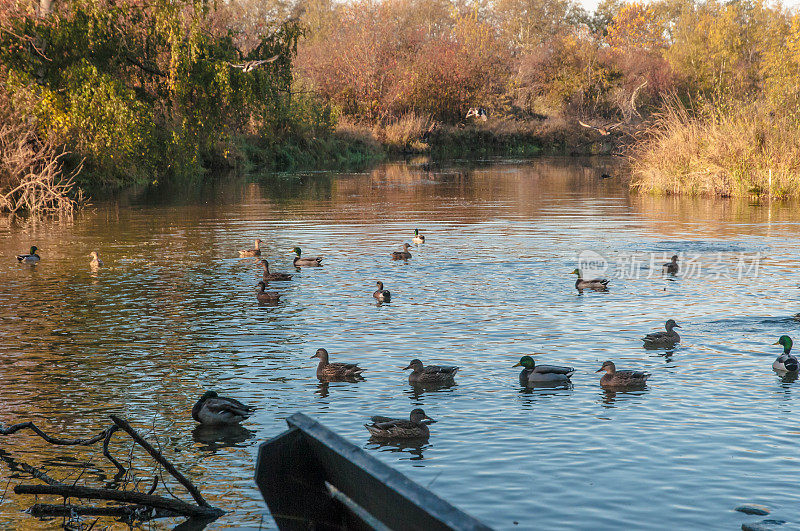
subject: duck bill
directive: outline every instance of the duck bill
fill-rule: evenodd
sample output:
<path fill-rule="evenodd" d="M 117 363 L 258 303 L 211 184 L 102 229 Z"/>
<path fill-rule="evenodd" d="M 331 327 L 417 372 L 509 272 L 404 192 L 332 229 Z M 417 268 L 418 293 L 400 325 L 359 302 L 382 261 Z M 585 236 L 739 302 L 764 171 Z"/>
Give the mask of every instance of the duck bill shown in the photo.
<path fill-rule="evenodd" d="M 320 357 L 316 354 L 314 355 L 313 355 L 308 359 L 312 359 Z"/>
<path fill-rule="evenodd" d="M 430 424 L 438 422 L 437 421 L 431 418 L 426 416 L 423 420 L 424 420 L 426 424 Z"/>
<path fill-rule="evenodd" d="M 776 342 L 772 344 L 774 345 L 779 345 L 780 343 L 780 341 L 776 341 Z"/>
<path fill-rule="evenodd" d="M 402 369 L 404 370 L 408 370 L 412 368 L 412 365 L 410 364 L 406 367 Z"/>
<path fill-rule="evenodd" d="M 601 368 L 596 371 L 594 372 L 597 373 L 602 372 L 606 369 L 603 368 Z"/>
<path fill-rule="evenodd" d="M 683 328 L 679 325 L 674 325 L 674 328 Z"/>
<path fill-rule="evenodd" d="M 521 366 L 521 363 L 517 362 L 519 363 L 516 363 L 516 364 L 512 366 L 512 368 Z"/>

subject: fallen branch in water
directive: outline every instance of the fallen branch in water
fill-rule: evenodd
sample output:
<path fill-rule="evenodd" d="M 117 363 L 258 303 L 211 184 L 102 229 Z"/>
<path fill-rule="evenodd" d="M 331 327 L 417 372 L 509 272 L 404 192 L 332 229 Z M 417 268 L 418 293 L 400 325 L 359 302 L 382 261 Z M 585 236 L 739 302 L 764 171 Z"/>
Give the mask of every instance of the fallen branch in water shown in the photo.
<path fill-rule="evenodd" d="M 14 468 L 20 469 L 37 479 L 42 480 L 46 485 L 17 484 L 13 489 L 16 494 L 51 495 L 64 497 L 65 501 L 70 498 L 90 499 L 126 503 L 119 506 L 100 506 L 36 504 L 29 511 L 35 516 L 115 516 L 138 520 L 169 516 L 181 516 L 211 520 L 224 514 L 223 510 L 213 507 L 205 500 L 197 487 L 177 469 L 162 453 L 157 450 L 125 420 L 115 415 L 110 415 L 114 425 L 109 426 L 92 437 L 71 439 L 51 436 L 39 428 L 32 422 L 25 422 L 6 427 L 0 426 L 0 435 L 7 436 L 25 430 L 29 430 L 50 444 L 61 446 L 92 446 L 102 441 L 102 453 L 118 470 L 117 478 L 127 475 L 133 467 L 126 468 L 110 454 L 109 446 L 113 433 L 126 432 L 137 446 L 142 448 L 192 496 L 196 504 L 192 504 L 175 497 L 169 498 L 153 494 L 160 483 L 156 474 L 147 493 L 136 490 L 141 480 L 135 480 L 133 490 L 102 488 L 65 484 L 51 477 L 46 473 L 27 464 L 15 461 L 7 455 L 0 456 Z"/>

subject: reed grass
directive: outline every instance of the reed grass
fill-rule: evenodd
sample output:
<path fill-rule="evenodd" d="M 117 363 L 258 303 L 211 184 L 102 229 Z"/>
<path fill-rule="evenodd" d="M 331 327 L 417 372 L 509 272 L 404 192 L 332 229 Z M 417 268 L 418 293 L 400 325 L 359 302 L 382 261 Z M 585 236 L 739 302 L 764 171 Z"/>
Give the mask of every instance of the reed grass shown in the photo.
<path fill-rule="evenodd" d="M 800 122 L 795 114 L 770 110 L 765 104 L 752 103 L 748 104 L 736 103 L 705 108 L 700 111 L 680 105 L 673 101 L 666 110 L 656 116 L 655 122 L 629 152 L 631 167 L 631 186 L 633 190 L 646 193 L 721 196 L 791 198 L 800 198 Z"/>

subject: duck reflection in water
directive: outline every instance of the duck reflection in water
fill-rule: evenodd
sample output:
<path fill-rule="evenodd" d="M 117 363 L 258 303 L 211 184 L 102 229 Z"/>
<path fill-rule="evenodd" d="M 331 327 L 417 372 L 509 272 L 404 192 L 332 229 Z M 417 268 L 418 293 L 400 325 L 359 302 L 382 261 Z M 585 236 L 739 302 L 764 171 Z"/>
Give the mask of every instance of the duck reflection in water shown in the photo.
<path fill-rule="evenodd" d="M 424 459 L 423 451 L 431 447 L 428 438 L 412 439 L 382 439 L 371 437 L 365 446 L 365 449 L 397 453 L 406 452 L 411 455 L 410 460 L 415 461 L 419 461 Z"/>
<path fill-rule="evenodd" d="M 352 378 L 341 378 L 335 381 L 327 380 L 320 380 L 316 386 L 315 393 L 321 398 L 327 398 L 330 394 L 332 381 L 334 383 L 333 388 L 342 388 L 346 386 L 337 384 L 349 383 L 358 383 L 365 380 L 363 377 L 354 377 Z"/>
<path fill-rule="evenodd" d="M 643 396 L 648 392 L 647 388 L 641 388 L 637 390 L 624 390 L 612 388 L 602 388 L 601 394 L 600 396 L 602 405 L 607 408 L 612 408 L 616 407 L 615 404 L 618 400 L 624 400 Z"/>
<path fill-rule="evenodd" d="M 238 425 L 200 425 L 193 430 L 192 437 L 194 441 L 203 444 L 200 450 L 215 452 L 223 448 L 230 447 L 246 447 L 250 444 L 241 444 L 246 441 L 255 437 L 256 432 Z"/>
<path fill-rule="evenodd" d="M 459 386 L 454 382 L 444 384 L 423 384 L 415 383 L 409 385 L 405 392 L 413 402 L 417 402 L 427 393 L 451 392 Z"/>

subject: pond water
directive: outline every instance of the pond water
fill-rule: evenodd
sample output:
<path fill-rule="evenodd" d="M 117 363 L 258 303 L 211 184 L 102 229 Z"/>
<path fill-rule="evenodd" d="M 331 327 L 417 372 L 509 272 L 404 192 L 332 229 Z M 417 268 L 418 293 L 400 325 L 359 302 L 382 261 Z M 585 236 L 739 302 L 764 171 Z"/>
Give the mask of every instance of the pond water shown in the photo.
<path fill-rule="evenodd" d="M 209 527 L 275 527 L 252 480 L 257 444 L 285 430 L 284 418 L 300 410 L 496 529 L 734 528 L 761 518 L 732 511 L 742 503 L 764 504 L 789 528 L 800 526 L 798 382 L 783 379 L 771 370 L 780 334 L 798 335 L 800 216 L 796 204 L 757 204 L 746 201 L 631 196 L 621 178 L 601 179 L 612 160 L 541 159 L 430 167 L 392 163 L 358 175 L 322 173 L 245 183 L 221 183 L 188 197 L 154 192 L 100 203 L 68 223 L 8 223 L 0 227 L 0 421 L 6 425 L 31 419 L 50 433 L 76 437 L 96 433 L 114 412 L 157 434 L 166 455 L 198 485 L 212 504 L 231 511 Z M 64 476 L 96 484 L 114 473 L 95 450 L 54 449 L 26 433 L 0 439 L 0 453 Z M 194 402 L 208 388 L 259 407 L 242 431 L 223 441 L 198 431 L 189 413 Z M 258 305 L 254 290 L 261 273 L 255 259 L 238 259 L 236 250 L 250 247 L 258 237 L 274 271 L 291 271 L 291 248 L 298 244 L 306 255 L 324 255 L 324 268 L 296 271 L 294 281 L 270 286 L 284 295 L 277 307 Z M 371 443 L 363 426 L 370 414 L 405 416 L 417 406 L 437 420 L 427 445 L 412 447 Z M 540 363 L 571 365 L 577 369 L 569 389 L 522 389 L 514 363 L 533 352 Z M 59 527 L 63 520 L 38 521 L 23 512 L 34 500 L 10 492 L 21 476 L 0 460 L 0 492 L 12 479 L 0 505 L 0 527 Z M 461 366 L 456 386 L 432 392 L 415 392 L 402 369 L 412 359 Z M 605 360 L 653 373 L 644 391 L 604 393 L 595 372 Z M 324 346 L 333 360 L 357 362 L 366 368 L 363 382 L 319 384 L 311 355 Z M 577 294 L 571 273 L 580 259 L 606 260 L 609 292 Z M 668 317 L 681 324 L 682 343 L 672 352 L 644 350 L 640 337 L 661 328 Z M 392 261 L 389 255 L 410 240 L 418 226 L 427 243 L 412 246 L 410 261 Z M 17 265 L 13 257 L 35 243 L 43 260 L 35 267 Z M 675 253 L 681 255 L 683 274 L 665 280 L 659 266 Z M 394 294 L 391 304 L 377 305 L 371 295 L 378 279 Z M 91 271 L 87 254 L 98 250 L 105 266 Z M 114 452 L 126 457 L 131 444 L 115 435 Z M 168 519 L 147 526 L 166 527 L 177 523 Z"/>

